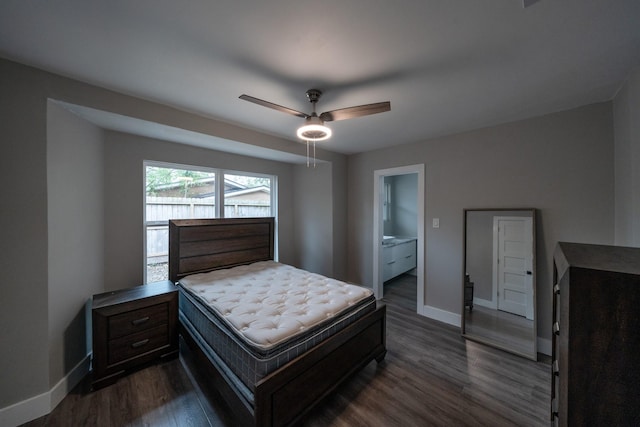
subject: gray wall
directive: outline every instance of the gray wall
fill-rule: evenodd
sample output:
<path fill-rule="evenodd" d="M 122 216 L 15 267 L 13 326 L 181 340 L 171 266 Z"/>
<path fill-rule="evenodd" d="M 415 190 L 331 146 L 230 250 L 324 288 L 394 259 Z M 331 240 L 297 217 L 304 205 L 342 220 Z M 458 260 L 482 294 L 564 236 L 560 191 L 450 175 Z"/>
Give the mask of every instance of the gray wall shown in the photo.
<path fill-rule="evenodd" d="M 618 93 L 614 102 L 615 132 L 615 201 L 616 222 L 615 241 L 616 245 L 640 247 L 640 68 L 632 73 L 626 83 Z"/>
<path fill-rule="evenodd" d="M 537 241 L 538 279 L 537 309 L 538 313 L 538 330 L 541 337 L 550 339 L 552 254 L 557 241 L 569 241 L 613 244 L 614 200 L 613 124 L 611 103 L 602 103 L 517 122 L 407 145 L 349 156 L 349 178 L 348 243 L 350 280 L 372 286 L 372 220 L 373 178 L 375 170 L 425 163 L 425 259 L 426 279 L 424 304 L 460 315 L 461 303 L 463 209 L 490 207 L 534 207 L 539 209 Z M 440 228 L 431 228 L 432 218 L 440 218 Z"/>
<path fill-rule="evenodd" d="M 347 231 L 348 187 L 347 164 L 347 156 L 332 153 L 328 153 L 327 160 L 331 160 L 332 181 L 331 179 L 332 188 L 331 192 L 332 196 L 333 239 L 333 277 L 342 280 L 348 280 L 347 270 L 348 262 L 347 243 L 348 235 Z M 296 206 L 303 204 L 310 198 L 313 198 L 313 194 L 306 193 L 306 197 L 296 201 Z"/>
<path fill-rule="evenodd" d="M 304 148 L 301 144 L 252 131 L 195 114 L 103 89 L 12 62 L 0 58 L 0 112 L 2 116 L 0 123 L 0 176 L 5 184 L 0 220 L 4 225 L 0 261 L 5 280 L 0 290 L 0 343 L 0 413 L 5 415 L 12 404 L 20 404 L 35 418 L 48 407 L 57 384 L 61 384 L 72 368 L 82 361 L 89 343 L 83 319 L 83 301 L 95 292 L 140 284 L 143 275 L 142 188 L 143 160 L 155 160 L 276 174 L 279 180 L 280 260 L 293 263 L 297 250 L 293 234 L 296 219 L 293 214 L 297 205 L 331 201 L 329 218 L 317 217 L 321 229 L 331 231 L 315 237 L 321 246 L 333 248 L 333 266 L 322 266 L 346 277 L 346 186 L 346 156 L 317 149 L 319 160 L 331 162 L 329 185 L 319 200 L 314 193 L 299 194 L 293 199 L 294 165 L 255 159 L 97 129 L 48 100 L 52 99 L 289 153 L 304 154 Z M 306 228 L 298 226 L 298 240 L 305 241 Z M 68 183 L 77 181 L 77 187 L 68 192 Z M 77 233 L 64 239 L 71 228 Z"/>
<path fill-rule="evenodd" d="M 319 163 L 314 167 L 308 168 L 304 165 L 295 166 L 294 172 L 295 180 L 293 181 L 294 199 L 307 198 L 308 203 L 297 204 L 293 216 L 295 220 L 295 246 L 301 249 L 294 256 L 294 264 L 306 270 L 333 277 L 333 214 L 333 204 L 331 198 L 331 165 L 327 163 Z"/>
<path fill-rule="evenodd" d="M 292 264 L 306 270 L 343 280 L 347 280 L 346 229 L 347 192 L 346 179 L 346 156 L 325 152 L 326 159 L 331 161 L 318 163 L 315 168 L 304 165 L 296 165 L 293 170 L 293 205 L 294 243 L 293 247 L 297 248 Z"/>
<path fill-rule="evenodd" d="M 85 308 L 93 294 L 101 292 L 104 288 L 104 232 L 103 134 L 100 129 L 77 117 L 54 103 L 49 101 L 47 119 L 47 180 L 48 226 L 48 274 L 49 386 L 53 386 L 90 352 L 91 341 L 86 338 L 91 328 L 85 317 Z"/>
<path fill-rule="evenodd" d="M 0 292 L 0 342 L 2 346 L 0 353 L 0 408 L 37 395 L 49 389 L 48 312 L 48 262 L 47 191 L 46 96 L 41 82 L 34 83 L 34 70 L 25 68 L 17 71 L 12 63 L 0 60 L 0 134 L 2 138 L 0 145 L 0 176 L 3 183 L 12 183 L 3 187 L 3 199 L 0 211 L 0 222 L 3 226 L 0 259 L 0 269 L 4 273 Z"/>

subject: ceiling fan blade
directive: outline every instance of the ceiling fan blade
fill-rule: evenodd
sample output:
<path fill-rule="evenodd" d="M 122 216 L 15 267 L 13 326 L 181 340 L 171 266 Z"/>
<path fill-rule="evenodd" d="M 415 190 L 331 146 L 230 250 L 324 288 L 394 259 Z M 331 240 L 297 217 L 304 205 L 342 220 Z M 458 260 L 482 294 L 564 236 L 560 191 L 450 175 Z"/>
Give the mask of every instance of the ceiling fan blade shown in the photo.
<path fill-rule="evenodd" d="M 239 97 L 239 98 L 256 104 L 289 114 L 303 118 L 311 117 L 308 114 L 282 106 L 257 98 L 244 94 Z"/>
<path fill-rule="evenodd" d="M 340 109 L 324 112 L 319 116 L 322 121 L 333 121 L 349 119 L 373 114 L 390 111 L 390 101 L 382 102 L 357 106 Z"/>

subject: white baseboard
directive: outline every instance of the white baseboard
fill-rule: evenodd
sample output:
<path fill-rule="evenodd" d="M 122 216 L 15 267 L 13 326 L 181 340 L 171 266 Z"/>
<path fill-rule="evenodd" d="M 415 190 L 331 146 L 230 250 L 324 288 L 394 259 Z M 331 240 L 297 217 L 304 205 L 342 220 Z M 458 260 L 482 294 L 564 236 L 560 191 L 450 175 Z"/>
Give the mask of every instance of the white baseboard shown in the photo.
<path fill-rule="evenodd" d="M 47 414 L 51 411 L 50 404 L 49 392 L 46 392 L 30 398 L 7 407 L 0 409 L 0 425 L 4 427 L 14 427 L 25 423 Z"/>
<path fill-rule="evenodd" d="M 0 408 L 0 426 L 5 427 L 17 426 L 33 420 L 51 412 L 82 379 L 90 370 L 91 355 L 89 354 L 81 361 L 64 377 L 48 391 L 4 408 Z"/>
<path fill-rule="evenodd" d="M 430 306 L 424 305 L 421 310 L 420 314 L 424 316 L 453 326 L 460 327 L 461 325 L 461 315 Z"/>

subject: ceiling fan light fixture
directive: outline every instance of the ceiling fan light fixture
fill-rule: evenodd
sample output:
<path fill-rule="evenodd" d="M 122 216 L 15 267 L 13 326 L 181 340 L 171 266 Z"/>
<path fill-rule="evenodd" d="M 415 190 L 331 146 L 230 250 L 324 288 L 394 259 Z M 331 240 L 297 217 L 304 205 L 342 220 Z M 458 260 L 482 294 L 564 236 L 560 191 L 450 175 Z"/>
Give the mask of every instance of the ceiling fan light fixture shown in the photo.
<path fill-rule="evenodd" d="M 312 116 L 306 119 L 306 124 L 297 130 L 297 136 L 301 139 L 307 141 L 312 141 L 316 142 L 325 140 L 331 137 L 332 133 L 331 129 L 324 125 L 323 121 L 319 117 L 315 116 Z"/>
<path fill-rule="evenodd" d="M 381 102 L 344 108 L 324 112 L 319 115 L 316 112 L 316 105 L 323 93 L 317 89 L 310 89 L 306 92 L 307 97 L 313 108 L 311 115 L 267 101 L 244 94 L 240 96 L 240 99 L 247 101 L 282 112 L 306 119 L 306 124 L 297 130 L 297 136 L 308 143 L 322 141 L 329 139 L 332 135 L 331 129 L 324 125 L 325 122 L 343 120 L 355 118 L 383 112 L 390 111 L 390 101 Z"/>

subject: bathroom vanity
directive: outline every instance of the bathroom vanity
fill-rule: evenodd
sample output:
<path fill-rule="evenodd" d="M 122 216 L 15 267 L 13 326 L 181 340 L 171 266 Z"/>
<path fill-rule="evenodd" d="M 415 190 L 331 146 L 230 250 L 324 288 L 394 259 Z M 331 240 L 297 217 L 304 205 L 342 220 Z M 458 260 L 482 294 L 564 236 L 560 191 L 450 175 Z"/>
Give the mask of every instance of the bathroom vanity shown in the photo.
<path fill-rule="evenodd" d="M 416 268 L 416 238 L 411 238 L 385 237 L 383 240 L 383 281 L 387 281 L 399 275 L 412 270 Z"/>

